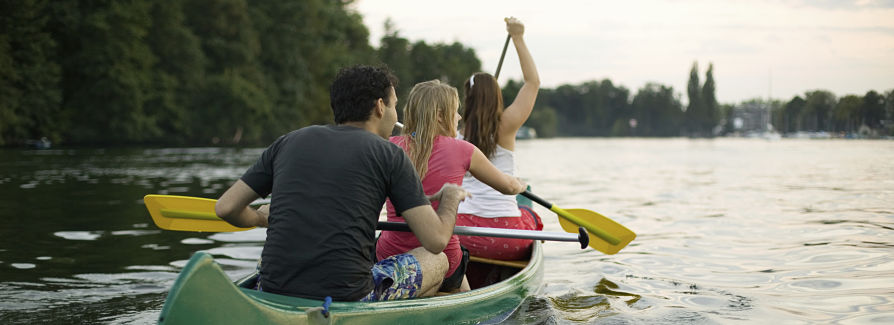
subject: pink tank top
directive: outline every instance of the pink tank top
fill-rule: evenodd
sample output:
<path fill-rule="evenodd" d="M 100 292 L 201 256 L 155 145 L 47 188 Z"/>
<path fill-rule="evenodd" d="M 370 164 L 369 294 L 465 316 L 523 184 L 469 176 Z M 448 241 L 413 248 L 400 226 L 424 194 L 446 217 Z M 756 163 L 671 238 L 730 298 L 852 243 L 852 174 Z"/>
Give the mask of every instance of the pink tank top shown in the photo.
<path fill-rule="evenodd" d="M 463 178 L 470 166 L 471 156 L 474 149 L 473 145 L 465 141 L 443 136 L 437 136 L 434 141 L 432 153 L 428 163 L 428 170 L 422 181 L 425 194 L 431 195 L 437 192 L 446 183 L 462 185 Z M 377 259 L 382 259 L 392 255 L 404 253 L 422 245 L 412 232 L 384 231 L 378 241 L 376 251 Z M 459 263 L 462 255 L 457 235 L 453 235 L 444 251 L 448 258 L 449 268 L 446 277 L 452 275 Z M 394 222 L 406 222 L 404 218 L 398 216 L 392 203 L 386 200 L 387 220 Z M 391 142 L 396 144 L 407 151 L 406 136 L 395 136 L 390 138 Z M 437 210 L 439 202 L 432 202 L 433 208 Z"/>

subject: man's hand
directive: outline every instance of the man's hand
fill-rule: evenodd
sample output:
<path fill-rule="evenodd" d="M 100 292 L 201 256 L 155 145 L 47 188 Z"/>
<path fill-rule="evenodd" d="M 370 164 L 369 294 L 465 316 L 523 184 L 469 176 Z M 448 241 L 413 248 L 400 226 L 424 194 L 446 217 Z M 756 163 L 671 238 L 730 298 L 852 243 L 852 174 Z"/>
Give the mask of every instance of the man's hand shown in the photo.
<path fill-rule="evenodd" d="M 471 195 L 461 187 L 455 184 L 445 183 L 438 192 L 428 197 L 429 201 L 439 201 L 438 211 L 434 211 L 430 205 L 423 205 L 400 212 L 424 248 L 435 255 L 442 252 L 451 238 L 455 224 L 457 209 L 460 202 Z"/>
<path fill-rule="evenodd" d="M 270 204 L 260 206 L 257 210 L 257 212 L 259 216 L 257 224 L 257 227 L 268 227 L 269 213 Z"/>
<path fill-rule="evenodd" d="M 449 183 L 445 183 L 440 190 L 436 193 L 428 197 L 429 201 L 452 201 L 457 203 L 462 201 L 466 198 L 471 197 L 471 194 L 466 191 L 461 187 L 455 184 Z"/>

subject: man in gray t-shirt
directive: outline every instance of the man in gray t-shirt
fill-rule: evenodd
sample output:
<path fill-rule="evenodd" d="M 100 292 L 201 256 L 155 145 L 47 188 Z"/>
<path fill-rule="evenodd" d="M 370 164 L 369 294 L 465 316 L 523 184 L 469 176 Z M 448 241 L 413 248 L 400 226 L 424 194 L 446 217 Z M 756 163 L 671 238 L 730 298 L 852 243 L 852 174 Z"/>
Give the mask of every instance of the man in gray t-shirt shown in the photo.
<path fill-rule="evenodd" d="M 342 69 L 331 87 L 330 94 L 336 125 L 305 127 L 280 137 L 264 151 L 255 164 L 217 200 L 216 213 L 232 225 L 269 227 L 262 257 L 260 288 L 264 291 L 316 299 L 330 296 L 339 301 L 372 301 L 434 295 L 447 269 L 446 257 L 442 252 L 453 231 L 457 205 L 468 194 L 458 186 L 448 184 L 437 194 L 427 198 L 411 163 L 402 150 L 386 140 L 397 121 L 395 79 L 387 69 L 364 66 Z M 390 198 L 422 244 L 420 248 L 376 262 L 372 260 L 375 226 L 386 197 Z M 272 193 L 271 205 L 257 210 L 248 207 L 249 202 Z M 431 200 L 440 200 L 438 211 L 432 210 Z"/>

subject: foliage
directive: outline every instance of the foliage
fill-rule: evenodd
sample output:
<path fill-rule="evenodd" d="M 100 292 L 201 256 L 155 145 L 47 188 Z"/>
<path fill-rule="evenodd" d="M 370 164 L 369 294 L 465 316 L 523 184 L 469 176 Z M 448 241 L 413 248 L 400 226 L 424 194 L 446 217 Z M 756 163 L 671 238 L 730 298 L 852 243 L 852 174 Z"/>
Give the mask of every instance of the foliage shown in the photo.
<path fill-rule="evenodd" d="M 436 79 L 456 87 L 461 98 L 464 83 L 472 74 L 481 70 L 481 64 L 474 51 L 457 42 L 450 44 L 428 44 L 423 41 L 411 42 L 405 38 L 401 37 L 390 21 L 386 21 L 385 26 L 386 33 L 380 41 L 380 47 L 377 52 L 378 60 L 391 68 L 399 79 L 397 92 L 399 103 L 401 98 L 405 98 L 416 83 Z"/>
<path fill-rule="evenodd" d="M 698 72 L 698 63 L 694 62 L 690 71 L 690 75 L 687 87 L 687 92 L 689 101 L 685 113 L 685 132 L 691 136 L 702 137 L 711 137 L 715 135 L 715 129 L 718 125 L 719 119 L 719 105 L 716 99 L 716 88 L 715 81 L 713 77 L 713 64 L 709 64 L 704 84 L 700 84 Z"/>
<path fill-rule="evenodd" d="M 893 90 L 884 95 L 872 90 L 862 96 L 850 94 L 837 98 L 832 92 L 825 90 L 806 91 L 804 98 L 797 95 L 782 106 L 779 121 L 774 121 L 774 125 L 784 133 L 790 133 L 803 131 L 814 132 L 820 131 L 835 132 L 842 134 L 858 133 L 865 129 L 882 131 L 887 128 L 892 133 L 891 125 L 887 125 L 891 118 L 888 111 L 892 106 L 892 95 Z"/>
<path fill-rule="evenodd" d="M 631 107 L 634 113 L 633 116 L 637 122 L 632 135 L 639 136 L 658 136 L 662 137 L 673 136 L 679 136 L 684 116 L 682 109 L 682 105 L 674 94 L 672 87 L 649 83 L 638 91 L 632 102 Z"/>
<path fill-rule="evenodd" d="M 230 0 L 112 1 L 75 1 L 50 3 L 37 0 L 26 0 L 0 4 L 0 75 L 0 92 L 5 100 L 0 105 L 0 144 L 14 145 L 45 136 L 56 142 L 83 144 L 113 144 L 136 143 L 181 144 L 240 143 L 263 144 L 292 129 L 313 123 L 325 123 L 332 119 L 328 103 L 328 85 L 340 66 L 372 62 L 375 52 L 368 43 L 368 32 L 359 15 L 347 8 L 350 2 L 317 0 L 295 2 Z"/>
<path fill-rule="evenodd" d="M 332 123 L 328 86 L 340 67 L 358 64 L 386 63 L 400 79 L 397 90 L 400 101 L 417 82 L 439 79 L 460 89 L 470 74 L 483 70 L 475 51 L 458 42 L 433 44 L 404 38 L 389 20 L 378 49 L 369 46 L 369 32 L 348 1 L 309 0 L 303 1 L 252 0 L 72 1 L 21 0 L 0 3 L 0 139 L 0 145 L 13 146 L 46 136 L 52 142 L 73 144 L 262 145 L 291 130 L 311 124 Z M 709 64 L 702 84 L 696 63 L 692 64 L 686 94 L 689 98 L 685 110 L 673 88 L 651 83 L 633 92 L 606 79 L 541 89 L 527 126 L 535 128 L 540 136 L 714 136 L 718 126 L 726 131 L 732 130 L 732 117 L 739 106 L 717 103 L 713 64 Z M 768 101 L 772 124 L 781 132 L 816 131 L 856 132 L 868 128 L 894 135 L 894 90 L 838 97 L 826 90 L 814 90 L 785 102 Z M 518 81 L 508 80 L 502 88 L 505 103 L 510 105 L 522 84 Z"/>
<path fill-rule="evenodd" d="M 59 64 L 55 60 L 56 43 L 50 34 L 46 31 L 49 20 L 43 13 L 48 5 L 47 1 L 35 0 L 0 2 L 0 31 L 0 80 L 0 128 L 0 145 L 11 144 L 41 137 L 47 137 L 51 140 L 58 140 L 60 136 L 57 126 L 58 121 L 50 117 L 60 115 L 62 94 L 58 86 L 61 76 Z"/>

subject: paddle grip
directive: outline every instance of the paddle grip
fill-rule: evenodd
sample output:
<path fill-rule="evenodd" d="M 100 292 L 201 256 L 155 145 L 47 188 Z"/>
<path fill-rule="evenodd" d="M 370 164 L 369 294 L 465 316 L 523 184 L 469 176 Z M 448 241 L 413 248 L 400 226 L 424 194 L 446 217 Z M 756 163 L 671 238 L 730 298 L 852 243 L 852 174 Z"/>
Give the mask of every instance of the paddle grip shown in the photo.
<path fill-rule="evenodd" d="M 545 207 L 551 209 L 553 205 L 550 203 L 532 193 L 528 190 L 523 191 L 525 192 L 520 193 L 520 194 Z"/>

